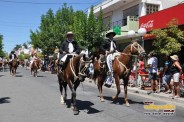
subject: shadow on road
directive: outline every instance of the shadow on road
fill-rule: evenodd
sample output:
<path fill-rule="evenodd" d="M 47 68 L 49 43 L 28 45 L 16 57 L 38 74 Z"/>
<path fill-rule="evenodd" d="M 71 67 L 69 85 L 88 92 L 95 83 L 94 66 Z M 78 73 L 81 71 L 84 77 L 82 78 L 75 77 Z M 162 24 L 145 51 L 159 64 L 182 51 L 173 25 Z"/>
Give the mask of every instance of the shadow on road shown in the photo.
<path fill-rule="evenodd" d="M 120 105 L 125 104 L 125 102 L 124 98 L 120 97 L 116 100 L 114 101 L 113 102 L 112 97 L 108 96 L 104 96 L 104 98 L 105 100 L 112 101 L 113 104 L 115 104 L 119 103 Z M 143 105 L 144 103 L 143 102 L 139 102 L 128 99 L 129 103 L 132 104 L 139 104 Z M 98 95 L 98 97 L 99 97 L 99 96 Z"/>
<path fill-rule="evenodd" d="M 37 77 L 45 77 L 47 76 L 42 76 L 38 75 Z"/>
<path fill-rule="evenodd" d="M 10 97 L 2 97 L 4 98 L 0 98 L 0 104 L 9 103 L 11 102 L 7 99 L 10 99 Z"/>
<path fill-rule="evenodd" d="M 84 111 L 88 111 L 85 113 L 89 114 L 93 114 L 98 113 L 103 111 L 102 109 L 101 111 L 96 109 L 90 106 L 93 106 L 95 104 L 89 101 L 85 101 L 77 100 L 77 106 L 80 112 L 80 110 Z M 67 107 L 68 108 L 72 107 L 71 106 L 70 101 L 70 99 L 66 101 Z"/>
<path fill-rule="evenodd" d="M 15 75 L 15 77 L 23 77 L 23 75 Z"/>
<path fill-rule="evenodd" d="M 6 76 L 4 75 L 0 75 L 0 77 Z"/>

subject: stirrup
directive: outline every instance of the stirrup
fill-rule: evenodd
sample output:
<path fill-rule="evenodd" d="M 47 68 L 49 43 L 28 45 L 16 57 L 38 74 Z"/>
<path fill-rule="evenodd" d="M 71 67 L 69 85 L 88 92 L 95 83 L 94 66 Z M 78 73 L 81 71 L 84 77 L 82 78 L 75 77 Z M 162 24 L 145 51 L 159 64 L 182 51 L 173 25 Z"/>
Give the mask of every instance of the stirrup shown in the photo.
<path fill-rule="evenodd" d="M 107 73 L 108 77 L 109 76 L 113 73 L 109 71 Z"/>

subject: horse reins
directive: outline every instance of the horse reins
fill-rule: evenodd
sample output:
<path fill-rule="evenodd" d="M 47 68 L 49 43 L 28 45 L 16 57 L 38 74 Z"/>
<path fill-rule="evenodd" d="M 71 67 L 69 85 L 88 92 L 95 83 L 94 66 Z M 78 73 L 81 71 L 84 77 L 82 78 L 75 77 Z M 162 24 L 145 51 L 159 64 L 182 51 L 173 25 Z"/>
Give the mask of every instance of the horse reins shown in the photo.
<path fill-rule="evenodd" d="M 133 48 L 139 52 L 140 53 L 142 53 L 141 50 L 142 47 L 137 43 L 138 44 L 138 48 L 135 47 L 134 44 L 135 43 L 131 44 L 131 51 L 132 53 L 132 48 Z M 117 58 L 118 62 L 126 69 L 126 73 L 129 69 L 126 67 L 126 65 L 119 61 L 119 58 Z M 137 57 L 137 55 L 135 55 L 124 53 L 120 53 L 124 55 Z"/>
<path fill-rule="evenodd" d="M 81 56 L 79 67 L 79 71 L 78 75 L 86 76 L 87 75 L 83 72 L 88 68 L 89 63 L 91 63 L 91 61 L 84 61 L 82 57 Z M 70 60 L 70 67 L 72 72 L 74 76 L 75 82 L 77 78 L 80 78 L 76 75 L 73 63 L 73 56 Z M 81 70 L 80 70 L 82 62 L 83 63 L 85 63 L 85 65 L 83 69 Z M 86 65 L 86 63 L 87 63 L 87 64 Z"/>

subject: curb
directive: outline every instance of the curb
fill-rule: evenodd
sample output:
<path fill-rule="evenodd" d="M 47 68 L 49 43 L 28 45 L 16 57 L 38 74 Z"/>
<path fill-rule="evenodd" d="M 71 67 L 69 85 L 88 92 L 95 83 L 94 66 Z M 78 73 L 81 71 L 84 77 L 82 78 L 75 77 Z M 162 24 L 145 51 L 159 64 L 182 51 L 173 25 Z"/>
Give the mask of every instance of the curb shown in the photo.
<path fill-rule="evenodd" d="M 168 96 L 173 95 L 171 94 L 165 94 L 161 92 L 162 93 L 153 93 L 149 95 L 146 93 L 149 91 L 142 90 L 138 88 L 134 87 L 129 87 L 128 85 L 128 92 L 135 94 L 139 95 L 138 94 L 149 96 L 149 97 L 160 98 L 160 99 L 174 102 L 182 103 L 183 105 L 184 101 L 184 97 L 173 99 Z M 96 85 L 97 84 L 93 83 L 95 82 L 88 79 L 85 80 L 88 82 L 88 83 Z M 110 89 L 116 89 L 116 85 L 113 83 Z M 124 89 L 123 85 L 120 85 L 120 88 L 123 89 Z"/>

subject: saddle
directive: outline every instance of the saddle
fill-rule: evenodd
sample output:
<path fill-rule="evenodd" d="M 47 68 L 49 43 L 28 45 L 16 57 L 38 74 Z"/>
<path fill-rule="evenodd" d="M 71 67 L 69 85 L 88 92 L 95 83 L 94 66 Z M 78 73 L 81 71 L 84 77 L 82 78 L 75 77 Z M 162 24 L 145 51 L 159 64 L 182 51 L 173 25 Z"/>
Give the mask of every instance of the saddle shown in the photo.
<path fill-rule="evenodd" d="M 61 72 L 66 69 L 67 65 L 70 60 L 70 58 L 74 57 L 72 55 L 68 55 L 64 63 L 63 61 L 60 65 L 60 67 L 59 67 Z"/>

